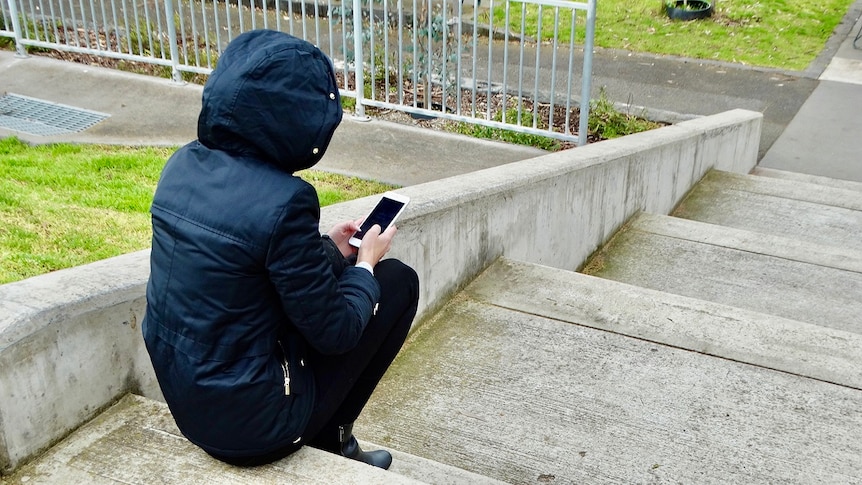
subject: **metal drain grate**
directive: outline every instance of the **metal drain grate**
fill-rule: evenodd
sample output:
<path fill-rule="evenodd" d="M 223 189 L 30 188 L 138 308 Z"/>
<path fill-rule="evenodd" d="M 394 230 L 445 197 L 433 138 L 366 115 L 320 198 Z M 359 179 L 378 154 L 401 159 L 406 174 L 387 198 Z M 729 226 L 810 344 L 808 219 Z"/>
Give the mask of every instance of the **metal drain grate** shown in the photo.
<path fill-rule="evenodd" d="M 36 135 L 45 136 L 80 132 L 109 117 L 111 115 L 45 101 L 25 96 L 13 94 L 6 94 L 0 98 L 0 127 L 15 131 Z"/>

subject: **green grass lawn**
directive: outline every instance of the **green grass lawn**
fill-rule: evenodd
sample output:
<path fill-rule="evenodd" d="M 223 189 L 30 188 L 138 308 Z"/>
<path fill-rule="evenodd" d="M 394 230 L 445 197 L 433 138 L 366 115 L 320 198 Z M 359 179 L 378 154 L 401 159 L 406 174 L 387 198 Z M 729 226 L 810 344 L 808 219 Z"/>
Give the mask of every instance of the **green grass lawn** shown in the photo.
<path fill-rule="evenodd" d="M 14 138 L 0 139 L 0 284 L 15 281 L 58 269 L 66 268 L 149 247 L 151 238 L 149 208 L 161 169 L 174 149 L 62 144 L 30 146 Z M 389 190 L 392 186 L 316 171 L 305 171 L 300 174 L 317 188 L 322 206 Z"/>
<path fill-rule="evenodd" d="M 595 42 L 598 47 L 626 49 L 633 51 L 731 62 L 749 65 L 796 70 L 804 70 L 824 47 L 826 41 L 847 11 L 853 0 L 715 0 L 715 12 L 711 18 L 692 21 L 672 21 L 662 11 L 662 0 L 600 0 L 597 5 Z M 535 5 L 528 5 L 523 16 L 520 2 L 510 6 L 509 23 L 513 31 L 520 32 L 521 18 L 525 17 L 526 33 L 531 36 L 537 36 L 539 12 Z M 542 11 L 542 39 L 552 38 L 554 26 L 554 9 L 545 7 Z M 505 7 L 495 6 L 493 12 L 495 24 L 505 24 Z M 567 40 L 571 32 L 570 21 L 560 22 L 560 35 Z M 582 39 L 584 29 L 580 24 L 575 30 Z"/>

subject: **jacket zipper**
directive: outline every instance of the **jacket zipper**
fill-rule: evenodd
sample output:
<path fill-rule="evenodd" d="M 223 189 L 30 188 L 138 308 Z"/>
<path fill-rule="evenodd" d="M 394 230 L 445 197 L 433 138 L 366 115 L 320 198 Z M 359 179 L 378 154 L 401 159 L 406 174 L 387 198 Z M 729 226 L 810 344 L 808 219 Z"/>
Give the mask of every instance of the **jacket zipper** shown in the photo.
<path fill-rule="evenodd" d="M 290 390 L 290 377 L 289 366 L 286 353 L 280 340 L 279 339 L 278 344 L 282 351 L 283 357 L 281 364 L 283 372 L 284 378 L 284 395 L 289 396 L 291 391 Z"/>

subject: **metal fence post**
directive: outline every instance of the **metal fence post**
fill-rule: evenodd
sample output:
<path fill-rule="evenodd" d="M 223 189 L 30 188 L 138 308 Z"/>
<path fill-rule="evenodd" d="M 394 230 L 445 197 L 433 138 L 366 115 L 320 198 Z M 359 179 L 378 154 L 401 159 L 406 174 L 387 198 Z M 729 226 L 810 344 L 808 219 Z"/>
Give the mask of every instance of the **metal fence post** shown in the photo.
<path fill-rule="evenodd" d="M 172 80 L 177 83 L 181 83 L 183 82 L 181 73 L 178 68 L 179 66 L 179 59 L 178 42 L 176 28 L 174 21 L 174 7 L 173 0 L 165 0 L 165 14 L 169 39 L 171 60 Z"/>
<path fill-rule="evenodd" d="M 356 103 L 354 113 L 354 117 L 360 120 L 367 121 L 371 119 L 365 115 L 364 96 L 364 61 L 362 41 L 363 37 L 362 12 L 362 0 L 353 0 L 353 23 L 354 45 L 354 59 L 356 99 Z"/>
<path fill-rule="evenodd" d="M 28 57 L 25 47 L 22 41 L 20 21 L 18 17 L 16 0 L 8 0 L 8 2 L 10 13 L 16 48 L 16 57 L 20 58 L 24 58 Z"/>
<path fill-rule="evenodd" d="M 587 142 L 588 128 L 588 122 L 590 106 L 592 67 L 595 31 L 596 11 L 596 0 L 589 0 L 588 3 L 584 50 L 584 58 L 582 72 L 582 86 L 581 101 L 579 111 L 579 127 L 578 146 L 584 146 Z"/>

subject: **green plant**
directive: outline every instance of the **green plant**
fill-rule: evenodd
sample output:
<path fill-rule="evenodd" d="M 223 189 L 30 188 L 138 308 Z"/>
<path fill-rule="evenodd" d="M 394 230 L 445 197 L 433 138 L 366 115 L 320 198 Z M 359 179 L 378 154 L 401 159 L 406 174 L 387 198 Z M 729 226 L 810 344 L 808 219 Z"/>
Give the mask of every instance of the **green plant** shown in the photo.
<path fill-rule="evenodd" d="M 30 37 L 47 42 L 56 42 L 56 33 L 61 24 L 59 21 L 51 22 L 46 18 L 42 18 L 41 22 L 36 22 L 28 18 L 23 15 L 19 15 L 19 23 L 20 27 L 28 38 Z M 12 37 L 4 37 L 0 36 L 0 48 L 5 49 L 11 49 L 15 47 L 15 39 Z M 25 51 L 29 53 L 40 53 L 49 52 L 52 50 L 47 48 L 32 46 L 26 46 Z M 12 30 L 11 19 L 7 21 L 4 15 L 0 20 L 0 30 Z"/>
<path fill-rule="evenodd" d="M 591 101 L 588 123 L 590 133 L 595 135 L 602 139 L 609 139 L 658 128 L 660 124 L 647 120 L 642 112 L 640 117 L 629 113 L 623 113 L 617 110 L 614 105 L 607 97 L 604 88 L 601 88 L 599 97 Z"/>
<path fill-rule="evenodd" d="M 546 136 L 517 132 L 511 130 L 484 126 L 471 123 L 459 122 L 451 126 L 454 132 L 480 138 L 501 141 L 521 145 L 531 146 L 550 151 L 557 151 L 563 148 L 564 144 L 560 141 Z M 496 113 L 493 119 L 495 121 L 503 121 L 504 115 L 508 123 L 518 119 L 518 108 L 509 108 L 505 112 L 501 110 Z M 532 112 L 522 113 L 520 126 L 532 126 Z M 547 123 L 539 123 L 538 128 L 543 129 L 547 128 Z"/>

